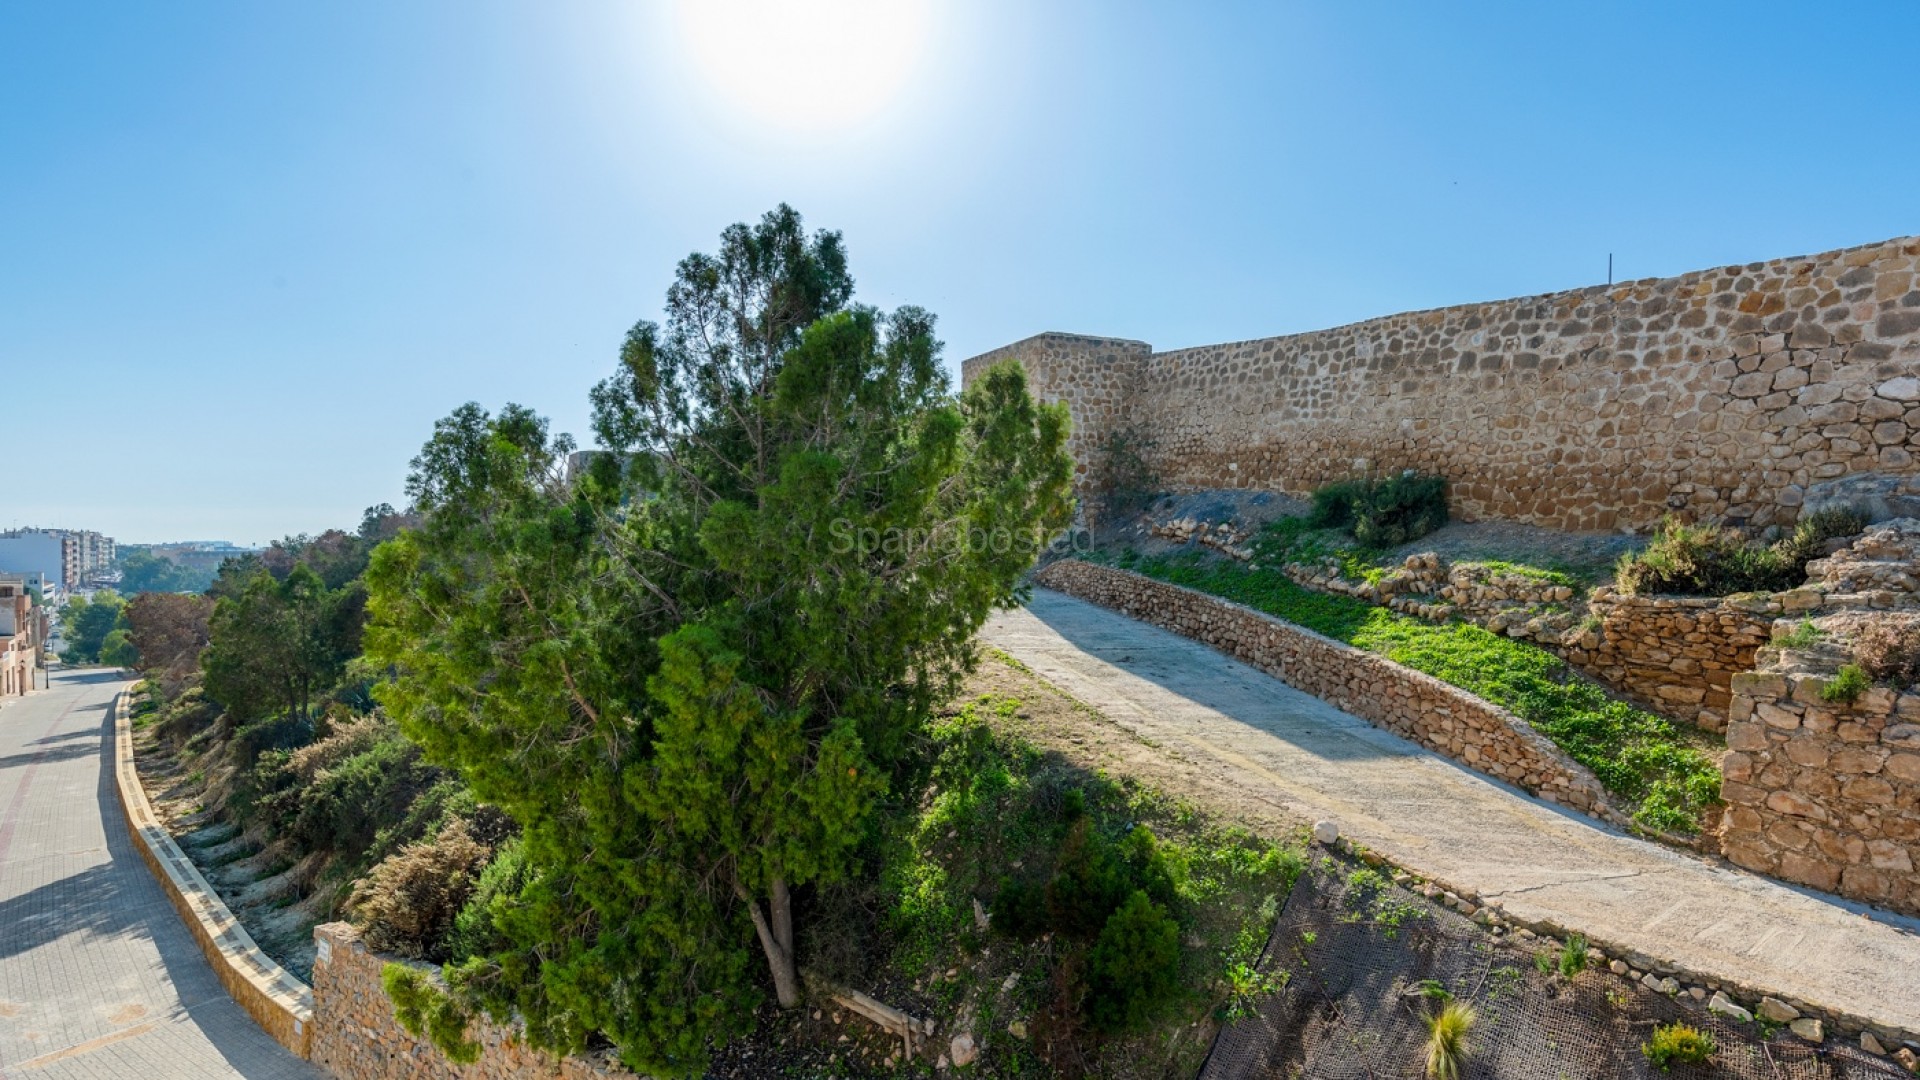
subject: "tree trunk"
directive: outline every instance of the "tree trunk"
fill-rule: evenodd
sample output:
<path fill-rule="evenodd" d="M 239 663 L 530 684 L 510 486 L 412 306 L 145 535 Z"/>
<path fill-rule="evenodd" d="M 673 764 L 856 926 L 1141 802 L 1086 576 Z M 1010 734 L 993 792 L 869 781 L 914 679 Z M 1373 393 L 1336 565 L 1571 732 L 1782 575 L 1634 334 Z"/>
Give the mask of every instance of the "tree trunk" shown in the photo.
<path fill-rule="evenodd" d="M 795 949 L 791 901 L 788 886 L 783 877 L 776 877 L 771 880 L 769 907 L 774 938 L 786 955 L 797 963 L 797 954 Z"/>
<path fill-rule="evenodd" d="M 757 899 L 748 896 L 744 887 L 736 886 L 737 892 L 747 904 L 749 914 L 766 957 L 775 986 L 777 1000 L 781 1008 L 790 1009 L 800 1006 L 801 998 L 796 959 L 792 945 L 792 923 L 790 897 L 784 879 L 775 879 L 771 888 L 770 907 L 772 914 L 771 922 Z"/>

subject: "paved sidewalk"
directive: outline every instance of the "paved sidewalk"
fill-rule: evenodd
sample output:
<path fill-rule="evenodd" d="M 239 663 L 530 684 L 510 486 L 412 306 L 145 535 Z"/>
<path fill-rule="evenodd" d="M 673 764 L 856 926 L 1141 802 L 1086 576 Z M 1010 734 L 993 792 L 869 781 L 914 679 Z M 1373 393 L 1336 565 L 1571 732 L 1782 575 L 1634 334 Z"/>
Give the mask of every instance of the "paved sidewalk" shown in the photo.
<path fill-rule="evenodd" d="M 1303 820 L 1336 819 L 1346 835 L 1411 869 L 1477 893 L 1525 922 L 1546 921 L 1671 962 L 1719 981 L 1771 990 L 1885 1025 L 1920 1032 L 1920 921 L 1864 915 L 1866 908 L 1759 877 L 1640 840 L 1545 804 L 1407 742 L 1200 644 L 1049 590 L 1037 589 L 1028 608 L 996 614 L 981 637 L 1123 727 L 1205 768 L 1225 790 L 1280 807 Z"/>
<path fill-rule="evenodd" d="M 0 707 L 0 1080 L 39 1078 L 308 1078 L 322 1075 L 280 1047 L 231 1001 L 132 846 L 112 782 L 110 705 L 123 683 L 112 672 L 55 672 L 52 688 Z"/>

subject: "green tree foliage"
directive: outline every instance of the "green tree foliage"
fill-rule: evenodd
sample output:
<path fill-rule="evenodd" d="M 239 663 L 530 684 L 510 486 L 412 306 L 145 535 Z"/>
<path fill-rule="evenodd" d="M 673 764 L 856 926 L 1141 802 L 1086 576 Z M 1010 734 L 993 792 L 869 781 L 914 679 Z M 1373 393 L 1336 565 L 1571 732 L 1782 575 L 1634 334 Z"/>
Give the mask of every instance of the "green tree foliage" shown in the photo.
<path fill-rule="evenodd" d="M 1098 1030 L 1115 1032 L 1139 1030 L 1179 988 L 1180 955 L 1179 924 L 1163 905 L 1150 899 L 1146 891 L 1134 891 L 1106 922 L 1090 955 L 1088 1018 Z"/>
<path fill-rule="evenodd" d="M 1070 514 L 1065 410 L 1035 405 L 1017 365 L 994 369 L 958 398 L 950 393 L 927 312 L 847 307 L 853 286 L 837 234 L 805 234 L 797 214 L 783 206 L 755 225 L 728 228 L 718 254 L 687 257 L 668 296 L 665 328 L 643 322 L 627 336 L 616 374 L 593 391 L 596 433 L 607 448 L 573 484 L 562 473 L 572 443 L 514 405 L 493 416 L 471 404 L 442 421 L 414 464 L 410 487 L 422 525 L 378 549 L 370 573 L 369 657 L 399 673 L 379 696 L 431 761 L 457 768 L 478 796 L 522 824 L 518 893 L 488 898 L 491 950 L 447 971 L 456 999 L 499 1016 L 517 1012 L 534 1043 L 567 1053 L 604 1034 L 633 1068 L 658 1073 L 697 1073 L 712 1044 L 743 1028 L 759 995 L 752 970 L 761 967 L 784 1006 L 800 1000 L 794 950 L 795 891 L 845 876 L 878 808 L 920 764 L 926 720 L 970 658 L 968 639 L 993 607 L 1016 599 L 1019 576 Z"/>
<path fill-rule="evenodd" d="M 141 548 L 130 548 L 123 551 L 117 559 L 117 567 L 121 575 L 120 589 L 123 593 L 136 596 L 149 593 L 192 593 L 205 591 L 215 577 L 212 572 L 190 568 Z"/>
<path fill-rule="evenodd" d="M 132 641 L 129 630 L 118 626 L 106 635 L 99 652 L 100 663 L 113 667 L 130 668 L 136 667 L 139 661 L 139 653 Z"/>
<path fill-rule="evenodd" d="M 358 588 L 329 590 L 318 574 L 304 564 L 296 564 L 281 581 L 261 566 L 251 570 L 235 592 L 218 600 L 210 618 L 211 642 L 204 655 L 205 689 L 238 724 L 280 715 L 303 724 L 310 722 L 314 696 L 330 687 L 357 651 L 363 592 Z"/>
<path fill-rule="evenodd" d="M 89 600 L 72 600 L 60 610 L 60 633 L 65 646 L 60 655 L 64 663 L 76 665 L 101 662 L 102 651 L 110 634 L 118 629 L 126 629 L 123 613 L 126 604 L 123 598 L 113 591 L 104 590 L 93 594 Z"/>

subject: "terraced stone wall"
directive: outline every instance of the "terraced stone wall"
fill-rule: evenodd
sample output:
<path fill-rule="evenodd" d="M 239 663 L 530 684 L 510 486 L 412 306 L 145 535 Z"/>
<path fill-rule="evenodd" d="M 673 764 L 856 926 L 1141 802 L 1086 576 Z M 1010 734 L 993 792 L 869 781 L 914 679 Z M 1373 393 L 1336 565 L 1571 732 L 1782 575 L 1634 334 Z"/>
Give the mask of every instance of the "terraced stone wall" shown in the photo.
<path fill-rule="evenodd" d="M 1722 850 L 1728 859 L 1748 869 L 1910 913 L 1920 913 L 1920 758 L 1920 692 L 1897 693 L 1884 687 L 1870 690 L 1851 703 L 1827 702 L 1820 696 L 1828 678 L 1811 674 L 1765 670 L 1738 675 L 1733 679 L 1722 795 L 1728 805 L 1723 821 Z"/>
<path fill-rule="evenodd" d="M 1126 571 L 1065 559 L 1047 566 L 1035 576 L 1040 584 L 1197 640 L 1352 714 L 1475 769 L 1504 780 L 1546 799 L 1602 818 L 1614 816 L 1594 776 L 1505 710 L 1431 677 L 1378 656 L 1260 614 L 1250 608 Z"/>
<path fill-rule="evenodd" d="M 1560 651 L 1573 666 L 1660 714 L 1716 731 L 1725 729 L 1733 676 L 1752 668 L 1757 650 L 1770 639 L 1773 622 L 1787 610 L 1779 596 L 1719 599 L 1654 596 L 1624 596 L 1602 588 L 1589 602 L 1589 611 L 1599 624 L 1574 638 Z"/>
<path fill-rule="evenodd" d="M 1920 474 L 1920 238 L 1903 238 L 1857 248 L 1538 296 L 1398 315 L 1311 333 L 1155 353 L 1143 344 L 1047 333 L 967 361 L 962 372 L 970 380 L 996 359 L 1021 358 L 1042 398 L 1069 402 L 1080 455 L 1121 424 L 1154 438 L 1156 471 L 1173 490 L 1255 488 L 1302 494 L 1332 479 L 1413 468 L 1449 477 L 1454 514 L 1466 520 L 1509 519 L 1569 530 L 1646 529 L 1670 511 L 1760 525 L 1793 520 L 1812 485 L 1868 470 L 1899 476 Z"/>

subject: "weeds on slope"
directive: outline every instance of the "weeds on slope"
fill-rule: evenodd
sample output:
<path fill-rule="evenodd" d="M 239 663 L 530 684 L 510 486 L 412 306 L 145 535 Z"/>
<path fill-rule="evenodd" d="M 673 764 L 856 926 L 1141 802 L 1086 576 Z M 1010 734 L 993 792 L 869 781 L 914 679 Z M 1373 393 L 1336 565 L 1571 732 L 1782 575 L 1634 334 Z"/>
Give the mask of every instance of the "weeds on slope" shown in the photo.
<path fill-rule="evenodd" d="M 930 787 L 912 820 L 878 845 L 876 874 L 823 895 L 821 924 L 803 938 L 803 954 L 826 975 L 893 993 L 909 1007 L 922 992 L 928 1012 L 973 1015 L 975 1034 L 989 1032 L 988 1075 L 1193 1076 L 1214 1026 L 1243 1016 L 1285 981 L 1256 967 L 1278 912 L 1305 863 L 1302 850 L 1214 821 L 1196 807 L 1126 778 L 1089 770 L 1022 740 L 1023 701 L 993 693 L 956 704 L 930 731 L 935 755 Z M 871 928 L 839 908 L 880 914 Z"/>
<path fill-rule="evenodd" d="M 1431 623 L 1350 597 L 1309 591 L 1272 570 L 1251 570 L 1188 556 L 1138 559 L 1131 568 L 1148 576 L 1231 600 L 1422 671 L 1514 712 L 1592 772 L 1615 798 L 1633 808 L 1633 820 L 1648 828 L 1687 836 L 1699 833 L 1703 813 L 1717 802 L 1721 777 L 1711 754 L 1712 740 L 1703 733 L 1684 730 L 1671 721 L 1610 698 L 1598 687 L 1577 677 L 1563 660 L 1539 646 L 1498 635 L 1464 622 Z"/>

